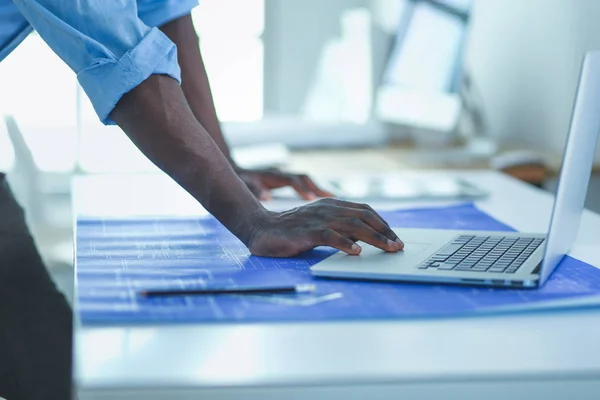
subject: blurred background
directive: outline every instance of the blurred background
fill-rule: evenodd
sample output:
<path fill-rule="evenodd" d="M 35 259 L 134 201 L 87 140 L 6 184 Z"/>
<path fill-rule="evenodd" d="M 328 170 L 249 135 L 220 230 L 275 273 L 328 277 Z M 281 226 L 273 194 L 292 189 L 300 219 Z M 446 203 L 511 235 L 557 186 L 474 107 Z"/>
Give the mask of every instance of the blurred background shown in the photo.
<path fill-rule="evenodd" d="M 580 66 L 585 50 L 600 50 L 600 1 L 591 0 L 202 0 L 193 13 L 220 120 L 238 163 L 249 167 L 278 166 L 318 174 L 323 170 L 364 171 L 427 169 L 496 169 L 553 192 L 569 124 Z M 58 280 L 72 275 L 72 210 L 70 204 L 70 182 L 74 174 L 151 173 L 157 169 L 139 153 L 118 127 L 102 127 L 72 73 L 34 32 L 0 66 L 0 113 L 7 117 L 0 125 L 0 170 L 9 172 L 15 192 L 26 209 L 35 235 L 49 266 Z M 593 176 L 587 206 L 600 212 L 600 178 Z"/>

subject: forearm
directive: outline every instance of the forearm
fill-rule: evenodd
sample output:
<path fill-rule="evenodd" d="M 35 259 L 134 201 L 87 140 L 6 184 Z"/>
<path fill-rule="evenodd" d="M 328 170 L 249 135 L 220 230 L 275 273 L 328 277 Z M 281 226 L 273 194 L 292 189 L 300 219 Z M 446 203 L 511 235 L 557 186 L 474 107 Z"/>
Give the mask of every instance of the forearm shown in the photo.
<path fill-rule="evenodd" d="M 195 117 L 210 135 L 228 161 L 234 165 L 227 143 L 222 133 L 220 123 L 218 119 L 208 78 L 200 50 L 198 38 L 190 15 L 186 15 L 159 27 L 178 47 L 178 61 L 181 69 L 182 81 L 181 87 L 188 103 Z"/>
<path fill-rule="evenodd" d="M 176 181 L 193 196 L 213 215 L 247 245 L 255 227 L 256 221 L 265 215 L 265 210 L 235 173 L 225 156 L 219 151 L 215 143 L 193 115 L 180 88 L 175 80 L 163 75 L 153 75 L 122 98 L 110 116 L 127 134 L 135 144 L 147 157 Z"/>

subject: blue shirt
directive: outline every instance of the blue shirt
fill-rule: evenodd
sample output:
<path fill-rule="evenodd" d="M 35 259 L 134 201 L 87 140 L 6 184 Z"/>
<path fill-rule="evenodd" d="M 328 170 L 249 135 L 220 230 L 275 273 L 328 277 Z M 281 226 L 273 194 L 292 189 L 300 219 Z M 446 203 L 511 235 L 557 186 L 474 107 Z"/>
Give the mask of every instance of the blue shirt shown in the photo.
<path fill-rule="evenodd" d="M 109 115 L 121 97 L 153 74 L 166 74 L 180 81 L 180 73 L 175 45 L 156 27 L 187 14 L 198 4 L 197 0 L 0 0 L 0 61 L 19 45 L 34 28 L 45 41 L 77 75 L 78 80 L 93 104 L 95 110 L 102 122 L 111 123 Z"/>

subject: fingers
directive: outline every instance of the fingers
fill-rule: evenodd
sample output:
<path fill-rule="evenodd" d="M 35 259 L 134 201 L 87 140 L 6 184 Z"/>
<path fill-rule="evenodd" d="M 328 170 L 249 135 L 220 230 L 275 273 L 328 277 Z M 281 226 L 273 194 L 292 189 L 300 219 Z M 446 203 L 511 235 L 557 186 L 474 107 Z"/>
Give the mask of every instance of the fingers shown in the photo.
<path fill-rule="evenodd" d="M 349 238 L 344 236 L 332 229 L 323 229 L 319 234 L 319 238 L 315 241 L 315 245 L 322 246 L 329 246 L 337 249 L 346 253 L 350 255 L 358 255 L 362 251 L 361 247 Z"/>
<path fill-rule="evenodd" d="M 330 202 L 336 205 L 348 208 L 362 210 L 366 210 L 371 212 L 375 214 L 377 218 L 379 218 L 382 222 L 389 227 L 387 223 L 372 207 L 367 204 L 361 203 L 356 203 L 348 201 L 337 199 L 325 199 L 322 201 Z"/>
<path fill-rule="evenodd" d="M 300 175 L 290 174 L 275 170 L 263 170 L 265 171 L 256 172 L 256 177 L 255 181 L 266 191 L 268 187 L 272 189 L 288 186 L 292 187 L 304 200 L 314 200 L 317 196 L 317 195 L 308 182 Z"/>
<path fill-rule="evenodd" d="M 385 236 L 386 238 L 395 242 L 403 247 L 404 244 L 396 234 L 389 226 L 376 212 L 367 210 L 361 211 L 355 211 L 355 212 L 361 220 L 377 232 L 378 232 Z"/>
<path fill-rule="evenodd" d="M 315 192 L 310 186 L 306 180 L 301 177 L 303 176 L 297 175 L 291 175 L 288 177 L 289 181 L 289 185 L 294 188 L 295 191 L 305 200 L 313 200 L 317 198 L 317 194 Z"/>
<path fill-rule="evenodd" d="M 362 241 L 388 252 L 395 252 L 403 249 L 403 243 L 391 239 L 379 232 L 359 218 L 344 218 L 336 221 L 336 222 L 332 227 L 339 233 L 349 238 Z"/>
<path fill-rule="evenodd" d="M 290 186 L 305 200 L 313 200 L 319 197 L 333 197 L 333 194 L 318 187 L 307 175 L 287 173 L 274 169 L 270 169 L 268 170 L 254 171 L 255 176 L 265 189 L 269 188 L 273 189 L 286 186 Z"/>
<path fill-rule="evenodd" d="M 403 243 L 385 220 L 375 211 L 368 205 L 355 203 L 336 199 L 326 199 L 321 202 L 329 202 L 343 208 L 344 216 L 349 217 L 359 218 L 364 222 L 370 226 L 375 230 L 385 236 L 389 239 L 398 243 L 403 247 Z"/>
<path fill-rule="evenodd" d="M 309 188 L 316 196 L 321 197 L 327 198 L 330 197 L 334 197 L 334 194 L 333 194 L 318 187 L 311 178 L 306 175 L 299 175 L 300 179 L 304 182 L 305 186 Z"/>

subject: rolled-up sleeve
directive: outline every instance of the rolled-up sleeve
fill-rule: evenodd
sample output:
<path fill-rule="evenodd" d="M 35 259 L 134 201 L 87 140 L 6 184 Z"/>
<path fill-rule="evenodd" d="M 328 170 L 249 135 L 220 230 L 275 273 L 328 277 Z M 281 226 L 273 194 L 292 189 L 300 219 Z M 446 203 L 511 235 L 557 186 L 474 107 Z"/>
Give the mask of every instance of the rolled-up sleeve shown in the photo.
<path fill-rule="evenodd" d="M 104 1 L 92 0 L 13 0 L 27 20 L 48 44 L 75 72 L 81 85 L 90 99 L 101 121 L 107 124 L 112 123 L 109 116 L 119 99 L 153 74 L 167 74 L 180 82 L 180 73 L 175 45 L 157 28 L 150 28 L 138 19 L 136 0 L 108 0 Z"/>

